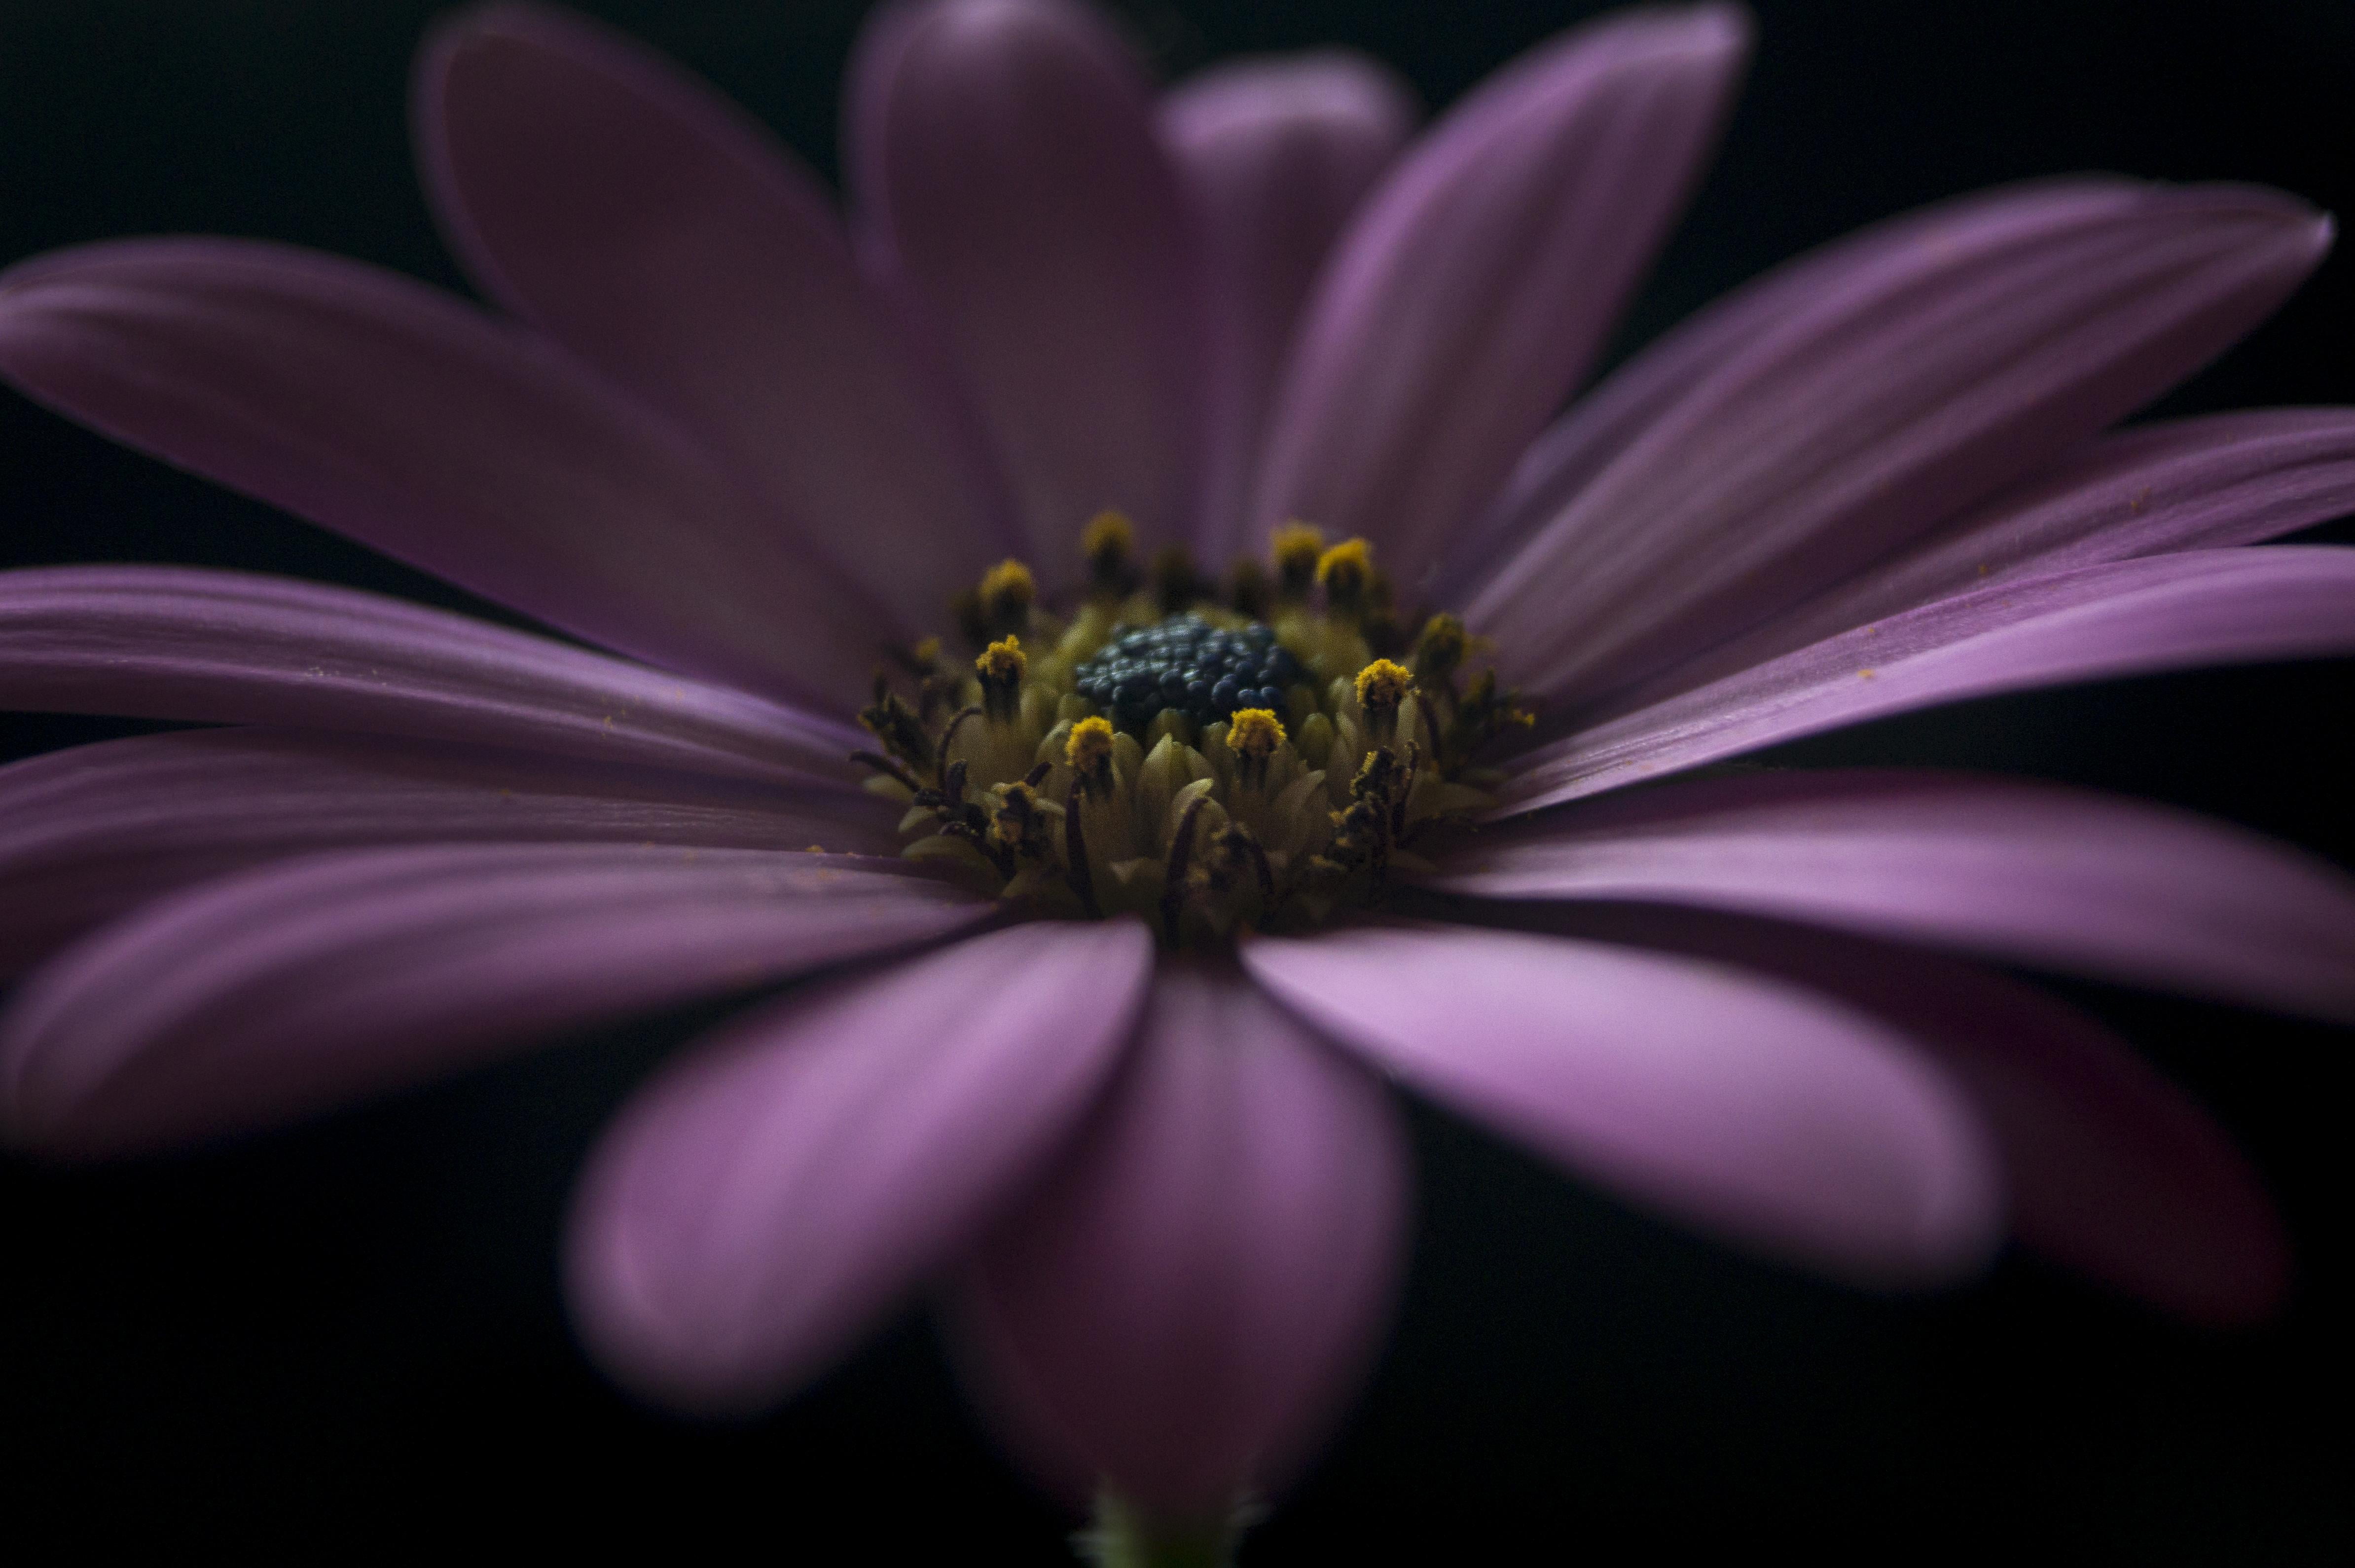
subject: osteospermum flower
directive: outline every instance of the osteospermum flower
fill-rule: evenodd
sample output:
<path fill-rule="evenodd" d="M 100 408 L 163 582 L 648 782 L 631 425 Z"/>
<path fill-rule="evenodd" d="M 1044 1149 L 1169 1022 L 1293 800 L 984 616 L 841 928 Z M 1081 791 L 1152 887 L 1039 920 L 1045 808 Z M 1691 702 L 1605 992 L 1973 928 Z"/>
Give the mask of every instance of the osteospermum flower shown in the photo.
<path fill-rule="evenodd" d="M 583 1342 L 628 1387 L 689 1410 L 753 1409 L 785 1397 L 911 1292 L 945 1280 L 973 1378 L 1010 1443 L 1050 1485 L 1109 1494 L 1121 1529 L 1213 1530 L 1241 1494 L 1295 1474 L 1365 1371 L 1400 1271 L 1412 1179 L 1386 1077 L 1476 1117 L 1586 1179 L 1739 1246 L 1875 1286 L 1936 1285 L 1980 1267 L 2003 1232 L 2167 1307 L 2222 1319 L 2264 1311 L 2286 1268 L 2273 1217 L 2221 1134 L 2098 1026 L 1972 956 L 2344 1019 L 2355 1015 L 2355 889 L 2292 852 L 2174 812 L 1990 777 L 1882 772 L 1687 773 L 1785 739 L 1955 698 L 2086 677 L 2355 647 L 2355 551 L 2251 545 L 2355 505 L 2355 414 L 2272 411 L 2101 432 L 2227 347 L 2294 290 L 2328 244 L 2328 220 L 2271 192 L 2078 179 L 1988 194 L 1904 218 L 1789 264 L 1666 336 L 1558 418 L 1697 176 L 1749 46 L 1742 14 L 1721 6 L 1631 12 L 1570 33 L 1499 74 L 1420 137 L 1391 79 L 1342 55 L 1223 66 L 1156 99 L 1116 39 L 1060 0 L 938 0 L 881 12 L 852 67 L 847 231 L 815 177 L 692 81 L 581 21 L 498 5 L 443 28 L 421 64 L 417 117 L 429 188 L 458 253 L 505 318 L 353 262 L 231 240 L 114 242 L 36 259 L 0 279 L 0 371 L 71 417 L 429 570 L 612 653 L 344 590 L 214 571 L 90 567 L 0 576 L 0 702 L 226 724 L 58 752 L 0 771 L 0 951 L 26 980 L 0 1030 L 0 1113 L 19 1147 L 83 1157 L 219 1136 L 446 1072 L 589 1019 L 814 975 L 659 1072 L 609 1130 L 581 1181 L 568 1282 Z"/>

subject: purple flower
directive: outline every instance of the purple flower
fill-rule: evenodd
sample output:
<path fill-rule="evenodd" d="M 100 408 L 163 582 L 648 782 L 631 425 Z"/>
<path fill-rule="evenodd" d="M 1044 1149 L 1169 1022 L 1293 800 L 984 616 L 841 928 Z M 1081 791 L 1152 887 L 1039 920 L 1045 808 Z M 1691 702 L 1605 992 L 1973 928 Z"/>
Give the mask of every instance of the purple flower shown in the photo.
<path fill-rule="evenodd" d="M 1729 773 L 1624 789 L 1856 720 L 1994 690 L 2355 647 L 2355 551 L 2252 545 L 2355 507 L 2355 414 L 2275 411 L 2105 432 L 2275 309 L 2322 256 L 2328 221 L 2274 193 L 2083 179 L 1997 192 L 1899 219 L 1785 266 L 1667 336 L 1560 416 L 1698 174 L 1749 47 L 1743 16 L 1718 5 L 1631 12 L 1572 32 L 1500 74 L 1419 138 L 1390 78 L 1346 56 L 1222 67 L 1156 100 L 1118 43 L 1059 0 L 945 0 L 881 12 L 853 66 L 847 235 L 815 178 L 694 83 L 578 20 L 498 5 L 443 30 L 421 65 L 418 120 L 430 189 L 462 259 L 511 321 L 357 264 L 240 240 L 121 241 L 37 259 L 0 278 L 0 371 L 50 406 L 625 656 L 357 593 L 219 571 L 91 567 L 0 575 L 0 702 L 230 725 L 61 752 L 0 771 L 0 957 L 27 978 L 0 1029 L 0 1117 L 22 1147 L 91 1157 L 250 1129 L 459 1067 L 582 1021 L 815 975 L 659 1072 L 591 1157 L 574 1215 L 569 1282 L 584 1341 L 629 1387 L 687 1409 L 755 1408 L 789 1394 L 895 1303 L 940 1280 L 986 1407 L 1048 1483 L 1192 1521 L 1297 1471 L 1366 1368 L 1399 1275 L 1412 1184 L 1389 1076 L 1638 1203 L 1741 1246 L 1878 1287 L 1963 1278 L 2012 1230 L 2062 1263 L 2195 1317 L 2248 1317 L 2275 1302 L 2286 1264 L 2271 1211 L 2219 1132 L 2098 1025 L 1970 956 L 2343 1019 L 2355 1016 L 2355 886 L 2281 848 L 2174 812 L 1995 778 L 1902 773 Z M 975 670 L 924 645 L 963 610 Z"/>

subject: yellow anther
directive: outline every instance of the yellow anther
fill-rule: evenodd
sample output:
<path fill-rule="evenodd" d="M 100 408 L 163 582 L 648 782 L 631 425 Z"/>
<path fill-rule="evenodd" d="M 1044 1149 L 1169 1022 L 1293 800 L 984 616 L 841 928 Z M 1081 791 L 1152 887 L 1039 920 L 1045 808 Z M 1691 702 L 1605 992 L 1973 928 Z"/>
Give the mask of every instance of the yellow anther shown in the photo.
<path fill-rule="evenodd" d="M 1412 656 L 1418 676 L 1443 681 L 1464 662 L 1470 641 L 1461 620 L 1450 613 L 1433 614 L 1419 635 Z"/>
<path fill-rule="evenodd" d="M 1107 509 L 1097 514 L 1085 527 L 1082 535 L 1082 549 L 1093 585 L 1112 593 L 1125 593 L 1134 584 L 1135 528 L 1129 518 L 1118 510 Z"/>
<path fill-rule="evenodd" d="M 975 661 L 975 669 L 983 689 L 983 709 L 993 722 L 1009 722 L 1019 713 L 1020 689 L 1028 664 L 1017 638 L 1009 636 L 990 645 Z"/>
<path fill-rule="evenodd" d="M 942 649 L 941 638 L 935 635 L 926 637 L 916 644 L 911 651 L 911 658 L 919 667 L 929 667 L 938 661 Z"/>
<path fill-rule="evenodd" d="M 1363 539 L 1352 538 L 1327 549 L 1317 560 L 1315 574 L 1316 582 L 1325 589 L 1328 603 L 1337 609 L 1351 609 L 1362 603 L 1375 581 L 1370 547 Z"/>
<path fill-rule="evenodd" d="M 1008 559 L 987 570 L 978 589 L 978 607 L 984 627 L 993 635 L 1001 636 L 1026 629 L 1036 595 L 1035 582 L 1029 569 L 1019 560 Z"/>
<path fill-rule="evenodd" d="M 986 686 L 1018 685 L 1027 674 L 1028 661 L 1018 637 L 1009 635 L 990 645 L 975 661 L 976 673 Z"/>
<path fill-rule="evenodd" d="M 1256 760 L 1265 760 L 1285 741 L 1285 731 L 1275 714 L 1270 709 L 1254 708 L 1240 709 L 1232 714 L 1226 738 L 1227 746 L 1241 755 Z"/>
<path fill-rule="evenodd" d="M 1320 528 L 1294 520 L 1276 529 L 1271 539 L 1272 556 L 1284 592 L 1293 598 L 1304 595 L 1316 575 L 1317 565 L 1324 553 L 1324 539 Z"/>
<path fill-rule="evenodd" d="M 997 842 L 1008 848 L 1021 848 L 1030 837 L 1039 817 L 1036 790 L 1026 783 L 1018 781 L 1004 785 L 1000 791 L 1001 805 L 992 822 L 991 832 Z"/>
<path fill-rule="evenodd" d="M 1412 689 L 1414 678 L 1412 670 L 1387 658 L 1378 658 L 1360 670 L 1355 680 L 1355 690 L 1359 702 L 1369 713 L 1394 711 Z"/>
<path fill-rule="evenodd" d="M 1085 777 L 1092 777 L 1110 762 L 1114 748 L 1114 729 L 1109 720 L 1101 717 L 1087 717 L 1074 724 L 1067 740 L 1065 750 L 1065 763 L 1074 773 Z"/>

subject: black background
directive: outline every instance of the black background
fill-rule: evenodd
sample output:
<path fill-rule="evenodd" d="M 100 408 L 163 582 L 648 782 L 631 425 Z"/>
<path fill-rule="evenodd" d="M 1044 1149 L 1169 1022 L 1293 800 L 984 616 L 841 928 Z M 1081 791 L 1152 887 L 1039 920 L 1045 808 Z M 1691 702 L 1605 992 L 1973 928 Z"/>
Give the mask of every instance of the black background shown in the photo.
<path fill-rule="evenodd" d="M 1418 1111 L 1425 1207 L 1404 1322 L 1349 1431 L 1246 1551 L 1258 1564 L 1463 1555 L 1607 1562 L 1686 1546 L 1920 1559 L 2021 1549 L 2251 1563 L 2319 1560 L 2345 1539 L 2350 1488 L 2347 1208 L 2333 1181 L 2346 1142 L 2348 1033 L 2120 992 L 2075 988 L 2214 1107 L 2277 1193 L 2301 1251 L 2298 1293 L 2276 1324 L 2234 1334 L 2187 1329 L 2015 1257 L 1981 1285 L 1934 1300 L 1875 1300 L 1737 1260 L 1621 1211 L 1452 1122 Z M 193 1157 L 86 1172 L 0 1166 L 0 1531 L 11 1544 L 163 1532 L 326 1560 L 409 1534 L 443 1546 L 658 1538 L 679 1551 L 749 1531 L 761 1555 L 933 1560 L 986 1550 L 1052 1563 L 1069 1522 L 1002 1469 L 962 1413 L 922 1319 L 911 1317 L 808 1397 L 752 1427 L 693 1428 L 634 1410 L 580 1363 L 554 1293 L 552 1240 L 570 1171 L 617 1097 L 698 1019 L 608 1033 L 320 1125 Z M 2277 184 L 2342 213 L 2355 210 L 2355 5 L 2340 0 L 1949 4 L 1761 3 L 1761 53 L 1723 156 L 1630 321 L 1620 352 L 1764 266 L 1889 211 L 1998 180 L 2087 168 Z M 403 108 L 408 53 L 436 5 L 372 0 L 0 0 L 0 261 L 120 232 L 225 231 L 312 243 L 460 287 L 411 181 Z M 2236 819 L 2355 864 L 2349 663 L 2208 673 L 1970 704 L 1786 749 L 1785 762 L 1905 761 L 2013 770 L 2158 797 Z M 288 518 L 136 458 L 0 392 L 0 562 L 175 560 L 293 572 L 467 606 L 464 597 Z M 1392 61 L 1435 107 L 1588 5 L 1238 1 L 1126 7 L 1133 29 L 1171 72 L 1236 52 L 1343 41 Z M 839 67 L 864 7 L 844 0 L 588 5 L 691 63 L 830 169 Z M 2160 410 L 2355 400 L 2355 264 L 2338 258 L 2271 325 Z M 5 756 L 128 731 L 91 720 L 4 718 Z"/>

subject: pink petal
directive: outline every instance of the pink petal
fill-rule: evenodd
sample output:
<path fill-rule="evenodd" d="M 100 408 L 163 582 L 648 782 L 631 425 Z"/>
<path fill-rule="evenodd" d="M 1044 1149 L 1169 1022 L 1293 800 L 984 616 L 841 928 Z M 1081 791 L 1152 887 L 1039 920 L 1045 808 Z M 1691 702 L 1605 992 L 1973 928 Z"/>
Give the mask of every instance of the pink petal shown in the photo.
<path fill-rule="evenodd" d="M 1802 990 L 1721 966 L 1593 944 L 1492 930 L 1363 927 L 1245 944 L 1245 967 L 1281 998 L 1417 1090 L 1528 1145 L 1644 1206 L 1734 1243 L 1859 1282 L 1889 1286 L 1945 1283 L 1980 1267 L 2000 1236 L 2001 1201 L 1993 1154 L 1966 1100 L 1904 1040 L 1870 1019 Z"/>
<path fill-rule="evenodd" d="M 227 872 L 307 852 L 391 843 L 570 841 L 832 850 L 893 858 L 899 847 L 890 812 L 868 795 L 844 788 L 787 789 L 507 752 L 261 730 L 228 730 L 144 736 L 56 752 L 0 767 L 0 976 L 13 975 L 68 941 L 146 901 Z"/>
<path fill-rule="evenodd" d="M 463 1069 L 572 1026 L 758 984 L 941 936 L 986 916 L 993 906 L 932 880 L 875 869 L 848 858 L 761 851 L 579 845 L 402 847 L 307 858 L 218 881 L 159 902 L 67 953 L 27 983 L 0 1023 L 0 1128 L 15 1146 L 75 1157 L 152 1149 L 270 1125 Z"/>
<path fill-rule="evenodd" d="M 711 90 L 613 32 L 539 6 L 500 5 L 466 13 L 439 32 L 420 59 L 416 120 L 428 185 L 456 248 L 486 292 L 657 405 L 697 423 L 759 485 L 800 545 L 837 563 L 900 617 L 894 630 L 909 637 L 937 628 L 953 596 L 1014 548 L 989 481 L 969 459 L 956 414 L 913 365 L 894 317 L 860 276 L 826 191 L 807 168 Z"/>
<path fill-rule="evenodd" d="M 266 724 L 519 748 L 597 761 L 787 782 L 845 778 L 847 752 L 869 741 L 855 726 L 541 637 L 378 595 L 245 573 L 174 567 L 66 567 L 0 572 L 0 705 L 22 710 L 96 712 L 160 720 Z"/>
<path fill-rule="evenodd" d="M 1760 773 L 1689 782 L 1599 801 L 1468 840 L 1429 881 L 1444 891 L 1505 899 L 1591 899 L 1697 904 L 1827 925 L 2011 961 L 2355 1021 L 2355 880 L 2285 846 L 2188 814 L 2090 794 L 1999 779 L 1892 772 Z"/>
<path fill-rule="evenodd" d="M 1937 1059 L 1972 1099 L 1999 1147 L 2018 1236 L 2023 1244 L 2100 1282 L 2194 1320 L 2231 1322 L 2262 1318 L 2281 1303 L 2291 1270 L 2286 1237 L 2258 1179 L 2208 1115 L 2105 1027 L 2036 990 L 1987 972 L 1908 949 L 1781 924 L 1657 907 L 1564 909 L 1564 929 L 1760 969 L 1838 997 L 1888 1022 Z"/>
<path fill-rule="evenodd" d="M 2115 184 L 2038 189 L 2006 204 L 1977 204 L 1866 268 L 1847 270 L 1844 287 L 1796 312 L 1701 379 L 1542 528 L 1468 603 L 1466 618 L 1511 650 L 1512 676 L 1562 702 L 1589 699 L 1662 669 L 1819 591 L 2042 464 L 2180 379 L 2268 315 L 2317 263 L 2329 242 L 2329 222 L 2286 197 L 2236 187 L 2169 189 Z"/>
<path fill-rule="evenodd" d="M 1565 507 L 1596 475 L 1627 451 L 1702 380 L 1793 317 L 1837 297 L 1931 237 L 1977 214 L 2016 207 L 2022 194 L 2008 190 L 1966 197 L 1883 221 L 1785 263 L 1704 307 L 1657 338 L 1571 405 L 1519 457 L 1503 491 L 1446 546 L 1427 596 L 1435 604 L 1461 604 L 1529 538 Z"/>
<path fill-rule="evenodd" d="M 52 253 L 0 275 L 0 371 L 35 398 L 123 442 L 333 528 L 567 631 L 670 667 L 823 704 L 850 701 L 865 688 L 888 623 L 824 564 L 797 550 L 703 445 L 536 336 L 391 272 L 282 246 L 224 239 L 120 241 Z"/>
<path fill-rule="evenodd" d="M 1161 103 L 1161 133 L 1195 196 L 1204 226 L 1212 326 L 1208 474 L 1194 544 L 1202 560 L 1221 563 L 1247 547 L 1248 502 L 1278 375 L 1315 281 L 1344 225 L 1412 131 L 1417 113 L 1408 88 L 1388 70 L 1359 56 L 1339 52 L 1249 60 L 1215 66 L 1173 89 Z"/>
<path fill-rule="evenodd" d="M 2008 489 L 1990 502 L 1796 607 L 1611 699 L 1613 710 L 1636 708 L 1870 622 L 1954 594 L 2069 569 L 2188 549 L 2254 544 L 2355 511 L 2355 411 L 2279 410 L 2229 413 L 2133 428 L 2091 443 L 2041 477 Z"/>
<path fill-rule="evenodd" d="M 1593 365 L 1633 287 L 1679 210 L 1713 144 L 1751 42 L 1747 15 L 1730 5 L 1633 10 L 1577 28 L 1503 72 L 1450 112 L 1388 176 L 1345 236 L 1310 307 L 1279 400 L 1251 524 L 1259 531 L 1293 516 L 1374 539 L 1401 582 L 1417 587 L 1443 545 L 1502 485 L 1520 452 Z"/>
<path fill-rule="evenodd" d="M 1368 1371 L 1403 1268 L 1411 1178 L 1403 1125 L 1382 1088 L 1279 1012 L 1229 967 L 1164 962 L 1132 1061 L 1081 1145 L 991 1236 L 965 1283 L 962 1328 L 986 1403 L 1041 1477 L 1078 1499 L 1102 1482 L 1149 1514 L 1175 1520 L 1222 1520 L 1246 1488 L 1281 1487 L 1305 1463 Z"/>
<path fill-rule="evenodd" d="M 846 124 L 845 172 L 886 271 L 913 283 L 994 438 L 1034 561 L 1050 572 L 1076 560 L 1079 530 L 1099 509 L 1119 507 L 1152 536 L 1175 539 L 1188 519 L 1199 460 L 1203 360 L 1198 239 L 1173 167 L 1153 128 L 1150 93 L 1135 60 L 1092 14 L 1063 0 L 933 0 L 922 5 L 882 8 L 854 60 Z"/>
<path fill-rule="evenodd" d="M 576 1202 L 568 1258 L 569 1289 L 581 1331 L 596 1357 L 628 1384 L 666 1403 L 704 1411 L 759 1409 L 808 1379 L 964 1245 L 974 1229 L 1042 1167 L 1098 1094 L 1127 1038 L 1151 968 L 1152 942 L 1139 923 L 1020 925 L 803 995 L 731 1029 L 724 1041 L 671 1066 L 629 1105 L 591 1157 Z"/>
<path fill-rule="evenodd" d="M 2259 549 L 2197 551 L 2071 571 L 1945 600 L 1822 643 L 1582 731 L 1518 758 L 1502 792 L 1508 814 L 1529 811 L 1867 720 L 1970 697 L 2214 664 L 2248 663 L 2355 652 L 2355 549 L 2277 545 Z"/>

